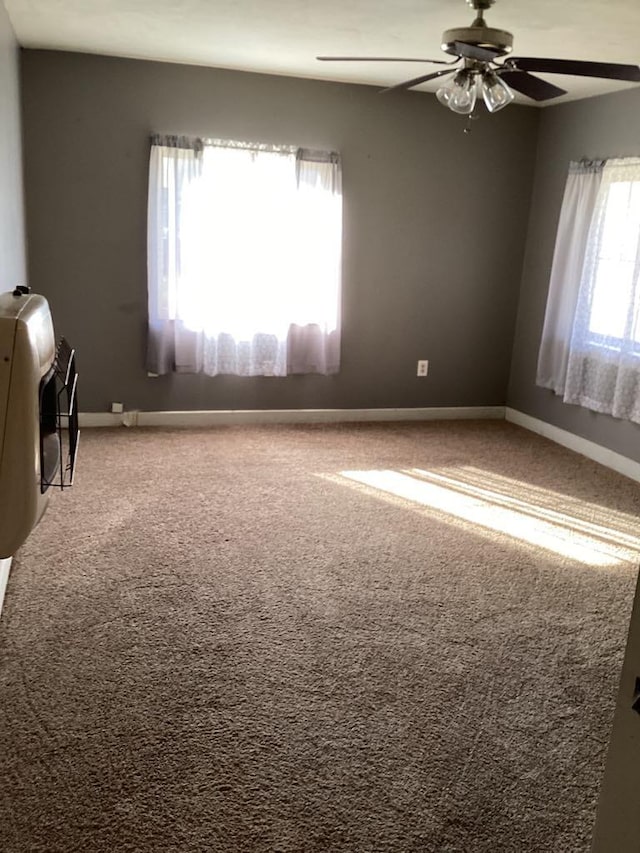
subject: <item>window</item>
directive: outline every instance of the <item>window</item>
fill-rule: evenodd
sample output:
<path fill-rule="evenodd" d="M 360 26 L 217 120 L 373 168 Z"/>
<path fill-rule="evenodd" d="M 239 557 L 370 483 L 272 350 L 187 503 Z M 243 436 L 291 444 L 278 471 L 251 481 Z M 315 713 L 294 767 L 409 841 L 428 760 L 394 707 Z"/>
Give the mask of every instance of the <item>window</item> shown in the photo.
<path fill-rule="evenodd" d="M 573 163 L 570 168 L 560 217 L 538 363 L 537 382 L 561 395 L 564 401 L 640 423 L 640 157 L 601 162 Z"/>
<path fill-rule="evenodd" d="M 170 371 L 282 376 L 291 373 L 334 373 L 339 368 L 339 316 L 341 249 L 341 182 L 339 157 L 335 153 L 254 144 L 155 137 L 151 146 L 148 237 L 149 261 L 149 369 L 159 374 Z"/>
<path fill-rule="evenodd" d="M 605 187 L 606 195 L 603 200 L 602 225 L 594 235 L 594 255 L 593 284 L 589 315 L 588 330 L 590 343 L 620 351 L 626 339 L 637 345 L 636 349 L 640 350 L 640 313 L 638 309 L 638 256 L 640 245 L 640 181 L 613 181 Z"/>

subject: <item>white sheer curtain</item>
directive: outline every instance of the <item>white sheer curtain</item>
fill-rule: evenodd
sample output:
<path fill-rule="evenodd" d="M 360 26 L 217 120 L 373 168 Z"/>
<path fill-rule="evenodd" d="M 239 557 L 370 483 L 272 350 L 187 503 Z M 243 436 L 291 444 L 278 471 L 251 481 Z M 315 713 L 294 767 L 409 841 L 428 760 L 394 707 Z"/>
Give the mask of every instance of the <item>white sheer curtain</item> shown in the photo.
<path fill-rule="evenodd" d="M 184 212 L 180 199 L 187 194 L 189 186 L 200 178 L 202 165 L 201 145 L 182 137 L 168 137 L 162 140 L 164 144 L 152 144 L 149 177 L 148 233 L 148 369 L 157 373 L 165 373 L 175 361 L 177 340 L 180 336 L 181 323 L 178 319 L 178 303 L 183 264 L 182 241 Z"/>
<path fill-rule="evenodd" d="M 282 376 L 291 373 L 333 373 L 339 369 L 339 317 L 342 219 L 340 169 L 338 155 L 292 148 L 155 138 L 151 151 L 149 194 L 149 369 L 160 374 L 170 371 Z"/>
<path fill-rule="evenodd" d="M 546 311 L 537 367 L 537 384 L 560 394 L 564 393 L 569 356 L 570 345 L 589 231 L 599 191 L 604 162 L 584 163 L 572 162 L 569 168 L 560 215 L 552 266 Z"/>
<path fill-rule="evenodd" d="M 583 187 L 574 195 L 582 197 L 573 221 L 581 223 L 573 237 L 573 243 L 559 232 L 558 243 L 565 246 L 564 256 L 575 251 L 577 262 L 570 269 L 580 269 L 577 290 L 573 276 L 552 278 L 539 363 L 538 382 L 562 395 L 564 401 L 640 423 L 640 157 L 607 161 L 602 169 L 595 199 L 593 203 L 594 179 L 588 172 L 579 176 Z M 557 346 L 549 330 L 562 330 L 555 338 Z"/>

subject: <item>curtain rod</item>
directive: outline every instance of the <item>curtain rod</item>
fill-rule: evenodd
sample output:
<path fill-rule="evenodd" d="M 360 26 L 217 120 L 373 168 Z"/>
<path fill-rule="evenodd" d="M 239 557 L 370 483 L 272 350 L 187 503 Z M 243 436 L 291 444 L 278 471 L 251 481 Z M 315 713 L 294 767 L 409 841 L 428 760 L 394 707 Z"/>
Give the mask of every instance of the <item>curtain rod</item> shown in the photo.
<path fill-rule="evenodd" d="M 594 166 L 596 167 L 604 165 L 607 161 L 605 158 L 591 158 L 583 157 L 576 161 L 580 166 L 589 167 Z"/>
<path fill-rule="evenodd" d="M 604 168 L 607 162 L 605 159 L 592 159 L 584 157 L 579 160 L 571 160 L 569 164 L 569 173 L 578 173 L 601 172 Z"/>
<path fill-rule="evenodd" d="M 260 152 L 269 152 L 295 155 L 299 160 L 339 163 L 339 156 L 338 152 L 319 149 L 313 149 L 297 146 L 262 143 L 204 137 L 191 137 L 180 135 L 173 135 L 151 134 L 151 145 L 192 150 L 200 154 L 205 147 L 211 147 L 232 148 Z"/>

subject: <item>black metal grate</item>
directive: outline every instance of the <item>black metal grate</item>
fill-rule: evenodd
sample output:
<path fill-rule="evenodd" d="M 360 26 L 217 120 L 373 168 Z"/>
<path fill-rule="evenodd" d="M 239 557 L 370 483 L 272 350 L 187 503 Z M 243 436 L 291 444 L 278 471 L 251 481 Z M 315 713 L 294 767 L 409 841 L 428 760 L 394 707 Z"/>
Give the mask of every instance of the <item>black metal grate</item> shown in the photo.
<path fill-rule="evenodd" d="M 45 492 L 50 486 L 57 486 L 62 489 L 72 486 L 79 440 L 77 394 L 78 375 L 76 369 L 75 350 L 71 348 L 66 339 L 62 338 L 59 343 L 52 368 L 41 384 L 40 395 L 40 440 L 41 462 L 41 491 Z"/>

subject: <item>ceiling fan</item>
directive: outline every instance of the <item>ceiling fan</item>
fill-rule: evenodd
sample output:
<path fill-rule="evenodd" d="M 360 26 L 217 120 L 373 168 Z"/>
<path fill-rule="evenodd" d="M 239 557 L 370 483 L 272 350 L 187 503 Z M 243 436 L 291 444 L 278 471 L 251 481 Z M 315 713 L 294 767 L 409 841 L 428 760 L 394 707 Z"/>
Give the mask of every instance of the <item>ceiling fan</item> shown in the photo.
<path fill-rule="evenodd" d="M 514 100 L 514 90 L 536 101 L 545 101 L 567 94 L 565 90 L 536 76 L 530 72 L 573 75 L 640 82 L 640 67 L 636 65 L 557 59 L 518 57 L 510 57 L 513 45 L 513 35 L 505 30 L 488 27 L 484 19 L 484 13 L 495 0 L 465 0 L 477 12 L 476 17 L 470 26 L 446 30 L 442 37 L 442 50 L 456 58 L 448 61 L 440 60 L 390 57 L 317 56 L 322 61 L 421 62 L 449 66 L 443 69 L 413 78 L 387 88 L 383 92 L 410 89 L 432 79 L 454 75 L 453 81 L 439 89 L 436 94 L 439 101 L 456 113 L 468 115 L 473 112 L 479 90 L 489 112 L 496 112 Z"/>

